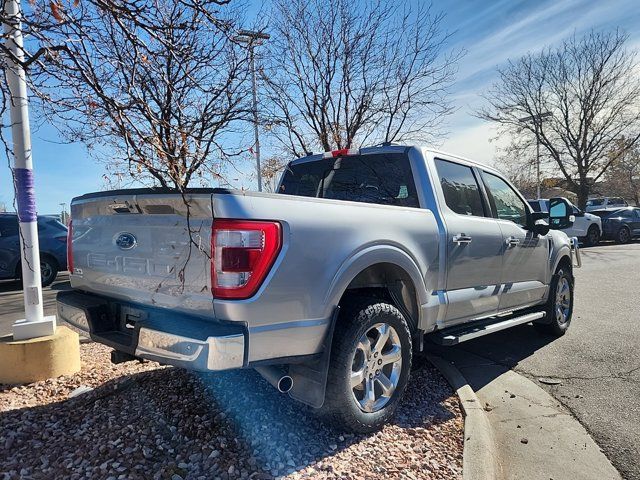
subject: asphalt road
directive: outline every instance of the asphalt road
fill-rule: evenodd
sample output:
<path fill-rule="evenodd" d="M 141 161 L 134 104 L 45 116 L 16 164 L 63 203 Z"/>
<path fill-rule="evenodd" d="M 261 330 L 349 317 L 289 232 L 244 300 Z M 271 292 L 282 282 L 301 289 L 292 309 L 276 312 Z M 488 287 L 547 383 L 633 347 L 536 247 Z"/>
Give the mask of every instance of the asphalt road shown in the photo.
<path fill-rule="evenodd" d="M 640 480 L 640 242 L 626 245 L 607 244 L 582 250 L 583 268 L 575 270 L 576 282 L 574 317 L 569 330 L 562 338 L 556 339 L 542 336 L 528 324 L 468 342 L 454 348 L 469 351 L 507 366 L 533 380 L 564 404 L 585 427 L 625 479 Z M 543 384 L 538 379 L 548 377 L 562 383 L 555 385 Z"/>
<path fill-rule="evenodd" d="M 20 282 L 12 281 L 0 281 L 0 337 L 11 333 L 11 327 L 14 321 L 24 318 L 24 312 L 23 295 Z M 59 274 L 55 282 L 49 287 L 43 288 L 43 295 L 44 311 L 45 315 L 52 315 L 56 313 L 56 307 L 55 300 L 57 292 L 61 290 L 65 290 L 70 288 L 67 271 Z"/>
<path fill-rule="evenodd" d="M 583 267 L 576 270 L 575 310 L 572 324 L 567 334 L 559 339 L 542 336 L 528 324 L 465 343 L 455 348 L 463 349 L 505 365 L 537 382 L 567 407 L 587 429 L 623 476 L 629 480 L 640 480 L 640 242 L 622 246 L 608 244 L 582 249 Z M 22 295 L 18 282 L 0 282 L 0 335 L 9 334 L 12 322 L 23 316 Z M 44 290 L 45 313 L 55 313 L 55 296 L 57 291 L 69 288 L 67 274 L 61 274 L 52 286 Z M 553 386 L 538 381 L 544 377 L 550 377 L 562 383 Z"/>

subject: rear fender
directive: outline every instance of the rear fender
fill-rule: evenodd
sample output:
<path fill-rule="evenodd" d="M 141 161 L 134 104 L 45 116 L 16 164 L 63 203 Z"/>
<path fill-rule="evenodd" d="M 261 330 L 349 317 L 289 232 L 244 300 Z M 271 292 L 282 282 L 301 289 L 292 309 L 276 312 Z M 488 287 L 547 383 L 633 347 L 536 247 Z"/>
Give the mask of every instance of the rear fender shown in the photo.
<path fill-rule="evenodd" d="M 408 253 L 393 245 L 373 245 L 360 250 L 347 259 L 341 266 L 335 275 L 327 292 L 324 303 L 327 307 L 326 316 L 330 316 L 333 309 L 339 303 L 347 288 L 357 275 L 373 265 L 384 263 L 392 264 L 403 269 L 412 280 L 416 293 L 418 305 L 418 311 L 421 311 L 420 306 L 426 304 L 428 300 L 428 296 L 425 286 L 425 280 L 416 262 Z M 418 326 L 422 325 L 422 319 L 418 319 Z"/>

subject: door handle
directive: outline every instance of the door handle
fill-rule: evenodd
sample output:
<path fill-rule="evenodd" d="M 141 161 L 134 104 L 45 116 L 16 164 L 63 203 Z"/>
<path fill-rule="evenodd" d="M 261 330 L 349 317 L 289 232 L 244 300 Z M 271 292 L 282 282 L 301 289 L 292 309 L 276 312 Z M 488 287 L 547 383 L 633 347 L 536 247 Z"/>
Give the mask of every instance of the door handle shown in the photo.
<path fill-rule="evenodd" d="M 515 237 L 508 237 L 506 240 L 507 245 L 510 246 L 516 246 L 520 244 L 520 239 Z"/>
<path fill-rule="evenodd" d="M 472 239 L 472 237 L 467 235 L 463 233 L 459 233 L 461 234 L 454 235 L 452 239 L 453 242 L 459 244 L 457 245 L 463 244 L 467 244 L 471 243 Z"/>

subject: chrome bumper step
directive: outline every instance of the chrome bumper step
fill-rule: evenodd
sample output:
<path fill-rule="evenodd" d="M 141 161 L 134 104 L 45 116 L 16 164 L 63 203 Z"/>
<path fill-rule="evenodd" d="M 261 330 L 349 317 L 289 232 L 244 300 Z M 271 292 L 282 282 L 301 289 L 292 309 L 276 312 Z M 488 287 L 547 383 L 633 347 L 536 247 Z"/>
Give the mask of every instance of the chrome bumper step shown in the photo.
<path fill-rule="evenodd" d="M 543 311 L 539 311 L 509 318 L 505 320 L 499 317 L 495 317 L 486 321 L 470 323 L 449 328 L 433 333 L 429 336 L 434 343 L 445 346 L 451 346 L 486 335 L 544 318 L 547 313 Z"/>

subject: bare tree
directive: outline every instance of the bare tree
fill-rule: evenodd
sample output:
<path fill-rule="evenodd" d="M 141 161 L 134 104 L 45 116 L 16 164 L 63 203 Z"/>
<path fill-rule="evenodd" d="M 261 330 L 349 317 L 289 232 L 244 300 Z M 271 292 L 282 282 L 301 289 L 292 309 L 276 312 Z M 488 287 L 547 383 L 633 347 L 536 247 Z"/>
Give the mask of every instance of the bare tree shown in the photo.
<path fill-rule="evenodd" d="M 271 156 L 262 163 L 261 170 L 261 174 L 264 184 L 265 191 L 272 192 L 276 191 L 277 184 L 290 159 L 285 157 L 277 156 Z"/>
<path fill-rule="evenodd" d="M 274 125 L 272 132 L 283 147 L 290 153 L 298 156 L 315 149 L 328 150 L 356 146 L 366 142 L 378 142 L 408 139 L 435 140 L 442 132 L 443 118 L 453 110 L 447 96 L 461 52 L 444 52 L 449 35 L 441 30 L 443 15 L 432 13 L 431 8 L 420 4 L 412 10 L 405 1 L 395 2 L 384 0 L 354 4 L 347 0 L 274 0 L 270 25 L 273 30 L 264 71 L 268 99 L 266 107 Z"/>
<path fill-rule="evenodd" d="M 626 35 L 618 31 L 602 33 L 593 31 L 582 37 L 572 36 L 556 48 L 548 48 L 537 54 L 529 54 L 516 61 L 510 61 L 507 66 L 498 70 L 499 79 L 484 96 L 488 106 L 476 113 L 479 117 L 499 124 L 499 134 L 508 136 L 511 142 L 504 154 L 517 163 L 519 153 L 535 147 L 535 140 L 539 141 L 543 153 L 567 180 L 569 188 L 577 194 L 579 206 L 584 207 L 593 185 L 600 180 L 617 158 L 608 155 L 617 139 L 625 135 L 625 144 L 617 150 L 619 156 L 639 143 L 640 135 L 640 78 L 637 71 L 636 52 L 625 49 Z M 548 112 L 553 115 L 542 121 L 540 116 Z M 529 117 L 531 121 L 523 122 L 522 117 Z"/>
<path fill-rule="evenodd" d="M 30 18 L 32 24 L 48 24 L 48 30 L 37 37 L 45 54 L 32 62 L 31 69 L 33 90 L 39 99 L 41 108 L 49 117 L 57 120 L 66 139 L 85 143 L 94 155 L 112 166 L 116 163 L 136 180 L 184 190 L 194 177 L 208 171 L 215 176 L 218 164 L 211 159 L 225 158 L 238 152 L 224 147 L 220 140 L 249 110 L 246 103 L 247 50 L 232 40 L 239 16 L 237 11 L 227 6 L 228 0 L 159 0 L 152 2 L 86 0 L 35 2 Z"/>
<path fill-rule="evenodd" d="M 618 139 L 611 152 L 607 155 L 614 160 L 604 176 L 604 180 L 603 185 L 606 190 L 607 194 L 620 196 L 633 201 L 636 205 L 640 205 L 640 146 L 637 145 L 631 149 L 626 148 L 626 139 Z"/>

